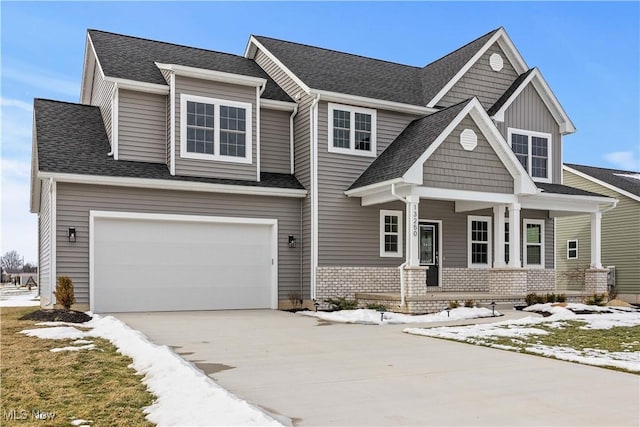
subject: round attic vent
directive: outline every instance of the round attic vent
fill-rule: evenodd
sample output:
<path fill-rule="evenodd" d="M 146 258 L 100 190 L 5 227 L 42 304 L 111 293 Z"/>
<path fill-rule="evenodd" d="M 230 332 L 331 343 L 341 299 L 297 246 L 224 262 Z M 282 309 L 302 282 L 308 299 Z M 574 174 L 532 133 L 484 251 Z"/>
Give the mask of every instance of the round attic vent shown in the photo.
<path fill-rule="evenodd" d="M 502 69 L 504 64 L 501 55 L 497 53 L 493 53 L 489 58 L 489 62 L 491 69 L 497 72 L 501 71 Z"/>
<path fill-rule="evenodd" d="M 464 129 L 460 135 L 460 143 L 464 150 L 471 151 L 475 149 L 477 145 L 477 136 L 475 132 L 471 129 Z"/>

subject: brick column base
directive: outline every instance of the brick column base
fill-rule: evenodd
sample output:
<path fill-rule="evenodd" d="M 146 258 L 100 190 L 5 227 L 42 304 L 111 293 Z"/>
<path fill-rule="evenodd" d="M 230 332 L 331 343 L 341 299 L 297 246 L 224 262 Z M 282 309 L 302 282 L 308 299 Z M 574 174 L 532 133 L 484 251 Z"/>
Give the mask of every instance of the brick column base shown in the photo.
<path fill-rule="evenodd" d="M 608 269 L 586 269 L 584 276 L 584 287 L 585 293 L 590 294 L 601 294 L 607 292 L 608 289 L 607 284 L 607 277 Z"/>
<path fill-rule="evenodd" d="M 527 271 L 522 269 L 504 268 L 495 268 L 490 270 L 489 271 L 489 292 L 499 294 L 525 294 L 527 290 Z"/>
<path fill-rule="evenodd" d="M 423 296 L 427 294 L 426 281 L 426 274 L 428 267 L 417 266 L 413 267 L 406 266 L 402 272 L 406 295 L 408 297 Z"/>

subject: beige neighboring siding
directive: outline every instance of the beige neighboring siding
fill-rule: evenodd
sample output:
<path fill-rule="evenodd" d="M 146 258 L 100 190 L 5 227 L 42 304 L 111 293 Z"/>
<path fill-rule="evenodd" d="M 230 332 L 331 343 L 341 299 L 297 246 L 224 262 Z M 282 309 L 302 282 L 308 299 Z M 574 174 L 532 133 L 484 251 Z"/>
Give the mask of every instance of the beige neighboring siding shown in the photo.
<path fill-rule="evenodd" d="M 102 116 L 108 138 L 111 143 L 112 140 L 112 105 L 113 83 L 105 81 L 100 74 L 99 66 L 96 65 L 93 78 L 90 105 L 99 106 Z"/>
<path fill-rule="evenodd" d="M 181 76 L 175 76 L 176 81 L 175 118 L 176 127 L 175 131 L 176 147 L 176 175 L 183 175 L 234 179 L 257 180 L 256 155 L 256 88 L 203 80 Z M 231 162 L 181 158 L 180 153 L 180 126 L 181 120 L 180 113 L 181 94 L 186 94 L 247 103 L 252 104 L 251 118 L 252 122 L 251 149 L 251 156 L 252 162 L 248 164 Z"/>
<path fill-rule="evenodd" d="M 552 139 L 551 143 L 552 183 L 561 183 L 562 163 L 562 141 L 558 125 L 550 112 L 536 91 L 530 83 L 518 96 L 505 112 L 505 121 L 496 123 L 497 127 L 509 145 L 508 134 L 508 128 L 512 128 L 547 133 L 551 134 Z"/>
<path fill-rule="evenodd" d="M 51 277 L 51 209 L 50 184 L 49 180 L 42 180 L 40 186 L 40 211 L 38 215 L 39 256 L 38 265 L 38 274 L 39 272 L 38 282 L 40 293 L 43 297 L 50 295 L 51 289 L 50 281 Z"/>
<path fill-rule="evenodd" d="M 616 266 L 616 284 L 619 294 L 640 294 L 640 202 L 564 170 L 564 184 L 618 199 L 617 207 L 603 214 L 601 236 L 601 258 L 603 266 Z M 590 215 L 584 215 L 573 217 L 559 218 L 557 223 L 559 231 L 558 242 L 558 264 L 564 270 L 571 269 L 574 263 L 583 268 L 590 266 Z M 571 263 L 566 260 L 566 239 L 579 238 L 579 259 Z"/>
<path fill-rule="evenodd" d="M 506 193 L 513 193 L 514 180 L 472 118 L 467 115 L 428 159 L 424 164 L 424 178 L 423 185 L 429 187 L 444 188 L 475 191 Z M 464 150 L 460 143 L 460 133 L 466 129 L 471 129 L 477 135 L 477 147 L 472 151 Z"/>
<path fill-rule="evenodd" d="M 261 172 L 269 172 L 290 174 L 291 170 L 290 165 L 290 112 L 261 108 L 260 152 Z"/>
<path fill-rule="evenodd" d="M 590 214 L 570 217 L 557 217 L 556 224 L 558 231 L 556 238 L 557 246 L 556 250 L 557 262 L 557 284 L 559 289 L 578 291 L 582 290 L 583 284 L 582 270 L 589 268 L 590 264 L 591 251 L 590 224 Z M 567 250 L 568 240 L 578 240 L 578 259 L 567 259 Z"/>
<path fill-rule="evenodd" d="M 300 225 L 300 200 L 292 198 L 277 198 L 273 197 L 190 192 L 153 189 L 145 189 L 61 183 L 57 183 L 57 273 L 71 276 L 74 283 L 77 303 L 89 303 L 89 210 L 117 211 L 240 217 L 278 219 L 278 246 L 279 282 L 278 291 L 279 299 L 287 299 L 289 292 L 300 291 L 300 247 L 292 249 L 288 247 L 288 235 L 299 235 Z M 77 230 L 77 242 L 69 243 L 66 235 L 67 229 L 72 226 Z M 243 239 L 251 236 L 238 236 Z"/>
<path fill-rule="evenodd" d="M 118 96 L 119 101 L 118 122 L 118 159 L 143 162 L 160 163 L 166 163 L 166 141 L 167 135 L 166 131 L 167 121 L 167 96 L 120 89 Z"/>
<path fill-rule="evenodd" d="M 469 98 L 476 96 L 479 100 L 485 109 L 490 108 L 514 82 L 518 75 L 514 68 L 498 44 L 496 43 L 487 50 L 482 56 L 452 88 L 440 101 L 437 105 L 447 107 Z M 494 53 L 498 53 L 502 57 L 504 64 L 503 69 L 498 72 L 492 70 L 489 64 L 489 58 Z"/>

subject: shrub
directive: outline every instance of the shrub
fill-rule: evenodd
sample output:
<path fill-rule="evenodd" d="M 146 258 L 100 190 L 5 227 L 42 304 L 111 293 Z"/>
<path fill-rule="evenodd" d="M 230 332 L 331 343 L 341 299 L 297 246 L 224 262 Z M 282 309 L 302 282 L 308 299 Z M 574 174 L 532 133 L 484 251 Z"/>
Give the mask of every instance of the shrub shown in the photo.
<path fill-rule="evenodd" d="M 587 298 L 584 303 L 587 305 L 593 305 L 602 306 L 606 304 L 607 300 L 607 293 L 597 294 L 594 293 L 591 297 Z"/>
<path fill-rule="evenodd" d="M 556 295 L 553 293 L 549 294 L 546 294 L 545 299 L 547 303 L 555 303 L 556 301 Z"/>
<path fill-rule="evenodd" d="M 471 299 L 467 300 L 465 300 L 464 305 L 464 307 L 473 308 L 475 305 L 474 301 Z"/>
<path fill-rule="evenodd" d="M 542 295 L 537 295 L 536 293 L 535 298 L 535 303 L 538 304 L 544 304 L 546 301 L 545 297 Z"/>
<path fill-rule="evenodd" d="M 556 301 L 560 303 L 565 302 L 566 302 L 566 295 L 564 294 L 558 294 L 556 298 Z"/>
<path fill-rule="evenodd" d="M 329 298 L 324 301 L 329 304 L 331 309 L 339 311 L 340 310 L 352 310 L 357 308 L 358 304 L 357 299 L 351 300 L 344 297 L 340 297 L 336 298 Z"/>
<path fill-rule="evenodd" d="M 369 303 L 364 306 L 368 309 L 380 311 L 388 311 L 386 305 L 379 303 Z"/>
<path fill-rule="evenodd" d="M 526 295 L 525 300 L 526 305 L 529 306 L 533 305 L 536 303 L 536 299 L 537 295 L 534 293 L 530 293 Z"/>
<path fill-rule="evenodd" d="M 448 302 L 448 306 L 450 309 L 454 309 L 459 307 L 459 304 L 457 300 L 453 300 L 455 301 L 450 301 Z"/>
<path fill-rule="evenodd" d="M 58 304 L 63 306 L 67 311 L 75 303 L 75 299 L 73 285 L 72 280 L 67 276 L 59 276 L 57 279 L 55 295 L 56 295 L 56 300 Z"/>
<path fill-rule="evenodd" d="M 291 303 L 293 309 L 297 309 L 302 303 L 303 301 L 300 293 L 296 291 L 289 292 L 288 297 L 288 298 Z"/>

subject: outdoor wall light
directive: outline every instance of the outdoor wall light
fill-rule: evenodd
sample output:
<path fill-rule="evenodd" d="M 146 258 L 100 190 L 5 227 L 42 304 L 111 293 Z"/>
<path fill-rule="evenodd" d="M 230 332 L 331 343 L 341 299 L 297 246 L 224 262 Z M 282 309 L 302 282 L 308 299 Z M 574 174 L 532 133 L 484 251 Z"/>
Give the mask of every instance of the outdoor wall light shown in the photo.
<path fill-rule="evenodd" d="M 76 231 L 75 227 L 69 227 L 68 230 L 68 241 L 72 243 L 76 242 Z"/>
<path fill-rule="evenodd" d="M 296 246 L 296 239 L 294 235 L 289 235 L 288 238 L 288 244 L 289 248 L 295 248 Z"/>

